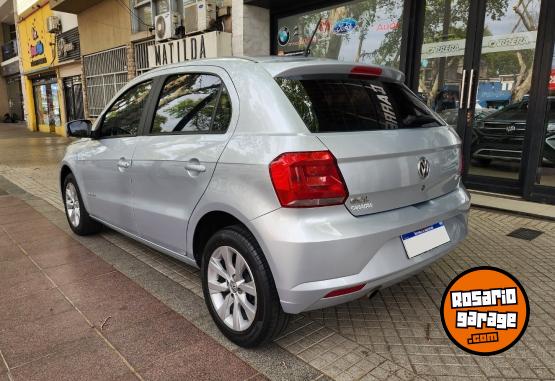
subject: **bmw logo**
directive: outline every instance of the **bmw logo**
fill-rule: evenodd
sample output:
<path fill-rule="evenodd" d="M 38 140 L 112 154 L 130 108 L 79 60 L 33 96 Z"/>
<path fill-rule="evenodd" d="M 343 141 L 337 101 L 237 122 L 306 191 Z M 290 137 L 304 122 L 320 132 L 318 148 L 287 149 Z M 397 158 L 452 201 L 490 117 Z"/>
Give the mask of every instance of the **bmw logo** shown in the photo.
<path fill-rule="evenodd" d="M 285 26 L 284 25 L 278 32 L 278 42 L 280 46 L 284 46 L 288 44 L 290 38 L 290 34 L 289 29 Z"/>

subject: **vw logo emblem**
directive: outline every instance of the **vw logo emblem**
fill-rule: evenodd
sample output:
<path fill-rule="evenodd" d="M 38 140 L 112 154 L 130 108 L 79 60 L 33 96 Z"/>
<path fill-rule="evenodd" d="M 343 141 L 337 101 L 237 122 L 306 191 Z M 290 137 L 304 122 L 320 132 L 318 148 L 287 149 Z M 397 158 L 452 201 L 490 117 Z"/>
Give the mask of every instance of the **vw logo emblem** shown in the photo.
<path fill-rule="evenodd" d="M 430 164 L 428 160 L 423 157 L 419 159 L 418 164 L 418 172 L 419 176 L 423 179 L 427 178 L 430 172 Z"/>

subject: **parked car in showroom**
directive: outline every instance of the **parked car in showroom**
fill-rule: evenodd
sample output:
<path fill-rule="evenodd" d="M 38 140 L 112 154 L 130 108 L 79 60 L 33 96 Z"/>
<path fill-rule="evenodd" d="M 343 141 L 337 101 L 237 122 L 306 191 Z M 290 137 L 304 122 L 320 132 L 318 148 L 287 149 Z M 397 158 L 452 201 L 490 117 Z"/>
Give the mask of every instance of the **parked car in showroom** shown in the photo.
<path fill-rule="evenodd" d="M 521 161 L 523 143 L 526 132 L 526 121 L 528 113 L 528 98 L 510 105 L 494 113 L 489 115 L 476 124 L 475 132 L 477 138 L 472 142 L 471 151 L 472 158 L 476 160 L 483 165 L 489 165 L 492 160 L 517 161 Z M 555 97 L 548 97 L 549 108 L 547 125 L 543 150 L 543 162 L 551 165 L 555 164 Z"/>
<path fill-rule="evenodd" d="M 229 339 L 242 346 L 254 346 L 274 338 L 286 324 L 289 315 L 349 302 L 395 283 L 423 269 L 453 249 L 466 236 L 469 196 L 461 182 L 461 144 L 456 132 L 433 114 L 403 83 L 403 75 L 394 69 L 298 57 L 209 59 L 155 69 L 136 78 L 119 91 L 94 123 L 76 120 L 67 125 L 69 136 L 83 137 L 70 145 L 60 167 L 60 184 L 68 221 L 75 234 L 93 234 L 105 225 L 184 262 L 200 268 L 205 301 L 216 324 Z"/>

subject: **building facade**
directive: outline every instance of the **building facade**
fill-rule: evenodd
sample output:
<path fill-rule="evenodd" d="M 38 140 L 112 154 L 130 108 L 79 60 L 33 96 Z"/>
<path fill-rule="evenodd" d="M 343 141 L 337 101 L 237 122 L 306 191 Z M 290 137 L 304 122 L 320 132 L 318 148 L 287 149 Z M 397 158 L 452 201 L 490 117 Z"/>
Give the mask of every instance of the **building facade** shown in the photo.
<path fill-rule="evenodd" d="M 555 203 L 555 54 L 555 2 L 548 0 L 511 1 L 491 0 L 369 0 L 339 1 L 245 0 L 247 4 L 262 7 L 270 12 L 270 54 L 298 54 L 303 52 L 314 33 L 310 50 L 311 55 L 348 61 L 390 66 L 400 69 L 406 76 L 406 84 L 451 125 L 455 127 L 463 140 L 464 162 L 463 180 L 469 188 L 520 196 L 535 201 Z"/>
<path fill-rule="evenodd" d="M 22 121 L 24 117 L 23 106 L 23 94 L 21 90 L 20 64 L 19 57 L 15 14 L 12 0 L 0 0 L 0 45 L 1 49 L 0 56 L 0 122 L 11 122 Z"/>
<path fill-rule="evenodd" d="M 17 2 L 17 26 L 22 76 L 22 83 L 25 100 L 25 112 L 28 128 L 34 131 L 50 132 L 65 136 L 65 123 L 77 117 L 83 117 L 83 113 L 79 114 L 79 101 L 82 97 L 82 91 L 73 92 L 65 89 L 69 87 L 73 88 L 73 79 L 81 76 L 77 20 L 75 15 L 67 13 L 52 11 L 47 1 L 33 1 L 23 0 Z"/>
<path fill-rule="evenodd" d="M 81 84 L 84 96 L 83 114 L 88 118 L 95 118 L 111 98 L 128 80 L 157 66 L 204 57 L 236 55 L 301 55 L 308 49 L 310 55 L 354 62 L 392 66 L 404 72 L 406 85 L 459 132 L 464 148 L 464 181 L 470 188 L 519 196 L 542 202 L 555 202 L 555 91 L 553 83 L 555 74 L 555 22 L 555 3 L 550 0 L 505 1 L 501 0 L 354 0 L 349 1 L 327 0 L 294 1 L 287 0 L 50 0 L 51 10 L 75 14 L 78 18 L 82 69 Z"/>

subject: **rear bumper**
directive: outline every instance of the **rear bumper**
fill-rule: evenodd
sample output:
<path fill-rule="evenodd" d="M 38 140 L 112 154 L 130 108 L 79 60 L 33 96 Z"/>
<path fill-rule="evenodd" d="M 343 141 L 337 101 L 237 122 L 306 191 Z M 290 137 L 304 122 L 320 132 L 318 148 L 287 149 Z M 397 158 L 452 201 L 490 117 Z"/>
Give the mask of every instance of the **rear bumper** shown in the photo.
<path fill-rule="evenodd" d="M 394 210 L 356 218 L 343 206 L 307 209 L 280 209 L 251 221 L 255 233 L 268 259 L 284 311 L 288 313 L 294 313 L 331 306 L 356 299 L 376 289 L 389 286 L 407 277 L 440 258 L 454 248 L 467 235 L 467 215 L 470 204 L 469 194 L 461 187 L 455 191 L 441 197 L 419 204 Z M 409 260 L 406 254 L 399 235 L 429 226 L 443 220 L 452 241 Z M 356 285 L 366 283 L 362 290 L 348 295 L 323 299 L 327 292 Z"/>

